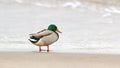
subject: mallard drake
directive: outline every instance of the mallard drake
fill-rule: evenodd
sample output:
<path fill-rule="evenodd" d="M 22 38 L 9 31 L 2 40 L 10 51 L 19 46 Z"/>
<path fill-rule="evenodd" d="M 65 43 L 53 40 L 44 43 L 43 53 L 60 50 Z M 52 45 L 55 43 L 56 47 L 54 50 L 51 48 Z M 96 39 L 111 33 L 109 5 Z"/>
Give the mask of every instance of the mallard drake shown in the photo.
<path fill-rule="evenodd" d="M 47 52 L 49 52 L 49 45 L 50 45 L 55 42 L 59 39 L 59 36 L 57 32 L 61 33 L 60 29 L 59 31 L 56 25 L 52 24 L 50 25 L 49 25 L 47 29 L 45 29 L 33 34 L 30 34 L 30 38 L 29 41 L 34 44 L 34 45 L 39 46 L 39 52 L 41 52 L 41 46 L 47 46 Z"/>

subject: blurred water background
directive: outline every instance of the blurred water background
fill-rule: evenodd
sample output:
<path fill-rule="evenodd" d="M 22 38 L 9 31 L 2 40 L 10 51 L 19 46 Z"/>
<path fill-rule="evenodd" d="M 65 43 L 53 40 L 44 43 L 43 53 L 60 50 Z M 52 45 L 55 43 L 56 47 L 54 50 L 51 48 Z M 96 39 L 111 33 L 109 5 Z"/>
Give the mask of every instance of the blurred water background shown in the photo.
<path fill-rule="evenodd" d="M 0 51 L 37 51 L 38 48 L 30 43 L 28 40 L 29 36 L 30 33 L 34 33 L 43 29 L 47 28 L 49 24 L 56 24 L 58 27 L 63 33 L 58 35 L 60 35 L 60 39 L 50 47 L 52 52 L 71 52 L 90 53 L 99 53 L 120 54 L 120 27 L 120 7 L 119 9 L 120 4 L 120 0 L 0 0 Z M 43 49 L 45 49 L 44 46 Z"/>

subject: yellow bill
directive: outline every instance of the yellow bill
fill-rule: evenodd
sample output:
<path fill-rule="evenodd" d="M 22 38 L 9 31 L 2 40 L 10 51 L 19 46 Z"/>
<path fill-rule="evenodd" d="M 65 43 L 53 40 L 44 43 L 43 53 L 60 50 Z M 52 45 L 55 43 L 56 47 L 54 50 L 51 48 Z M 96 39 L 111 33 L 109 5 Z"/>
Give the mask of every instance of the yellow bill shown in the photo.
<path fill-rule="evenodd" d="M 57 29 L 56 32 L 63 33 L 61 31 Z"/>

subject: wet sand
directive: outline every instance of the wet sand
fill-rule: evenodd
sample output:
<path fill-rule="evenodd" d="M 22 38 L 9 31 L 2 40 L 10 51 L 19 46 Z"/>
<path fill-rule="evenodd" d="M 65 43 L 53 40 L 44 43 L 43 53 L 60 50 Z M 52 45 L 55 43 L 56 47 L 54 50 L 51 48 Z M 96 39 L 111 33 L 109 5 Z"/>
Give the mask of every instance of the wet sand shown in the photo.
<path fill-rule="evenodd" d="M 120 68 L 120 55 L 116 55 L 100 54 L 89 54 L 73 53 L 49 53 L 43 52 L 45 53 L 29 52 L 0 52 L 0 67 L 3 68 Z"/>

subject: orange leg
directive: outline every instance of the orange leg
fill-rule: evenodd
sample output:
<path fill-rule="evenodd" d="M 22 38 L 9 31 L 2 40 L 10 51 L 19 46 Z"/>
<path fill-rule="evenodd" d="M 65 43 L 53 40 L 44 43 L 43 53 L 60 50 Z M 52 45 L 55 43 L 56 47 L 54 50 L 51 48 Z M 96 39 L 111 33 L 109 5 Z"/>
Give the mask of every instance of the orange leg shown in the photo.
<path fill-rule="evenodd" d="M 41 52 L 41 46 L 39 46 L 39 52 Z"/>
<path fill-rule="evenodd" d="M 49 44 L 47 47 L 47 52 L 49 52 Z"/>

